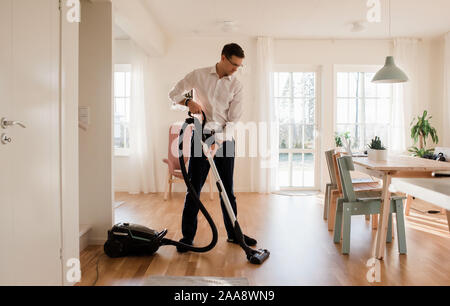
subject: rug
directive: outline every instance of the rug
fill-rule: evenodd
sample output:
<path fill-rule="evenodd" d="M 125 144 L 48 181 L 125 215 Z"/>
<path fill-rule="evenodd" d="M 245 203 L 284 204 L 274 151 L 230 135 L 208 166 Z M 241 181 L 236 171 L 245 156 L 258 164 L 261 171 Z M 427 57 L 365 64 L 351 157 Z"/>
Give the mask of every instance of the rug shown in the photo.
<path fill-rule="evenodd" d="M 216 277 L 212 277 L 178 276 L 151 276 L 142 284 L 145 286 L 249 286 L 248 278 L 238 278 Z"/>
<path fill-rule="evenodd" d="M 319 195 L 319 192 L 317 191 L 297 191 L 293 190 L 295 191 L 279 191 L 273 192 L 273 194 L 287 196 L 312 196 Z"/>

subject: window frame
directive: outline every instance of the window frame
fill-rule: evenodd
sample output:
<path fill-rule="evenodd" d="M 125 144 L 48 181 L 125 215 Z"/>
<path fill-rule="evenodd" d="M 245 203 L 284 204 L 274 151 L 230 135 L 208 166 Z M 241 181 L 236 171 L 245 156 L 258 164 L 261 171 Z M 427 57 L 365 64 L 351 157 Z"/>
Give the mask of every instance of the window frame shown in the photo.
<path fill-rule="evenodd" d="M 320 120 L 321 116 L 322 78 L 322 71 L 323 69 L 321 65 L 306 65 L 284 64 L 276 64 L 272 72 L 274 77 L 274 73 L 293 73 L 297 72 L 300 73 L 315 72 L 315 121 L 313 125 L 314 127 L 314 149 L 278 149 L 279 154 L 288 153 L 289 173 L 289 177 L 292 186 L 292 168 L 291 163 L 293 154 L 298 153 L 304 153 L 302 154 L 312 153 L 314 157 L 314 185 L 310 187 L 280 186 L 280 191 L 320 191 L 320 186 L 321 174 L 320 167 L 321 163 L 320 152 L 321 141 L 319 136 L 321 131 L 321 122 Z M 273 90 L 272 97 L 272 103 L 275 103 L 275 90 Z M 293 93 L 292 95 L 288 98 L 293 98 Z M 302 132 L 304 135 L 304 128 Z M 293 91 L 293 85 L 291 89 Z"/>
<path fill-rule="evenodd" d="M 129 98 L 130 104 L 130 108 L 131 106 L 131 91 L 132 87 L 131 80 L 132 65 L 130 64 L 114 64 L 113 86 L 113 128 L 115 125 L 115 110 L 114 112 L 115 106 L 116 98 L 125 98 L 123 99 Z M 129 72 L 130 74 L 130 96 L 120 97 L 116 97 L 115 92 L 115 73 L 117 72 Z M 131 151 L 129 147 L 127 148 L 116 148 L 114 144 L 114 156 L 119 157 L 127 157 L 130 155 Z M 126 126 L 128 129 L 128 134 L 129 132 L 129 126 L 130 122 L 127 122 Z M 114 127 L 113 130 L 113 145 L 114 143 L 114 137 L 115 139 L 114 131 Z"/>
<path fill-rule="evenodd" d="M 333 135 L 337 132 L 337 128 L 338 124 L 342 124 L 337 122 L 338 110 L 338 99 L 344 97 L 338 97 L 338 80 L 337 73 L 376 73 L 383 67 L 378 65 L 333 65 Z M 392 114 L 394 102 L 394 86 L 391 86 L 390 90 L 390 94 L 391 116 L 392 118 Z M 367 125 L 364 117 L 364 123 L 354 124 L 347 123 L 347 125 L 359 126 L 364 128 L 364 132 Z M 363 106 L 366 106 L 365 86 L 362 87 L 363 93 L 362 97 L 360 98 L 363 102 Z M 389 139 L 382 141 L 390 147 L 391 141 L 391 136 L 388 134 Z M 363 152 L 365 146 L 370 140 L 369 138 L 363 146 Z M 391 118 L 389 124 L 392 125 Z M 376 99 L 382 99 L 381 97 Z"/>

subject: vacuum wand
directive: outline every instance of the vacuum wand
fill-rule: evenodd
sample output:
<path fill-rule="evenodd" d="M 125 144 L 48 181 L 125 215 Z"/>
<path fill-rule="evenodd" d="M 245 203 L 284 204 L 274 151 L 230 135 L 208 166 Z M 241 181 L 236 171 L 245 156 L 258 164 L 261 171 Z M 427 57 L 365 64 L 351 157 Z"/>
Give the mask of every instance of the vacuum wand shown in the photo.
<path fill-rule="evenodd" d="M 234 225 L 235 237 L 236 240 L 244 251 L 246 252 L 247 258 L 251 263 L 256 264 L 261 264 L 269 257 L 270 253 L 267 249 L 261 249 L 255 250 L 251 248 L 245 243 L 244 236 L 241 229 L 233 210 L 224 186 L 217 169 L 212 156 L 210 154 L 208 145 L 202 140 L 202 145 L 203 151 L 210 165 L 213 174 L 216 181 L 216 185 L 221 196 L 224 202 L 227 213 L 230 219 L 232 224 Z M 203 112 L 203 127 L 206 122 L 206 117 Z M 206 142 L 211 144 L 215 142 L 210 140 Z M 211 137 L 215 136 L 213 131 L 212 135 Z"/>

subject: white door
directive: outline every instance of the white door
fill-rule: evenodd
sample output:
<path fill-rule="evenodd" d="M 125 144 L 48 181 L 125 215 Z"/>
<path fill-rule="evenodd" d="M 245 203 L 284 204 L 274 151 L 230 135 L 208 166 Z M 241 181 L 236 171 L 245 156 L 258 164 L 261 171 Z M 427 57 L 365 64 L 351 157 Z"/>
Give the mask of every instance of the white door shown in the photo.
<path fill-rule="evenodd" d="M 60 16 L 58 0 L 0 0 L 0 118 L 4 117 L 10 121 L 21 121 L 26 128 L 16 124 L 4 128 L 0 126 L 0 135 L 5 134 L 5 143 L 0 143 L 0 285 L 26 285 L 30 284 L 49 285 L 62 285 L 62 265 L 60 257 L 61 240 L 60 145 L 59 65 L 60 53 Z"/>

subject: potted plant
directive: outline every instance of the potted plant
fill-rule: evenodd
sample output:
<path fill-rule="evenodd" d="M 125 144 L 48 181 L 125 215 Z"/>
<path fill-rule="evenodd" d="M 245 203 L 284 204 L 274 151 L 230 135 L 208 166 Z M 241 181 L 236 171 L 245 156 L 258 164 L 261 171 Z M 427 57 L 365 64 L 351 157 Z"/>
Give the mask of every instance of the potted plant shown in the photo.
<path fill-rule="evenodd" d="M 337 151 L 348 152 L 349 152 L 351 143 L 350 136 L 350 132 L 340 133 L 342 134 L 340 134 L 336 132 L 335 135 L 335 143 L 337 150 Z"/>
<path fill-rule="evenodd" d="M 368 156 L 369 160 L 376 161 L 382 161 L 387 160 L 387 152 L 386 148 L 382 145 L 380 138 L 378 136 L 374 136 L 376 137 L 370 141 L 372 142 L 368 145 Z"/>
<path fill-rule="evenodd" d="M 408 149 L 414 156 L 423 157 L 428 154 L 428 155 L 433 153 L 435 149 L 426 149 L 426 143 L 428 138 L 431 137 L 433 143 L 437 144 L 439 141 L 436 130 L 435 128 L 431 126 L 429 120 L 433 117 L 431 116 L 427 117 L 427 112 L 428 111 L 424 110 L 423 115 L 413 119 L 411 123 L 411 137 L 414 141 L 415 145 L 419 141 L 419 147 L 413 146 Z M 417 121 L 414 125 L 415 119 Z"/>
<path fill-rule="evenodd" d="M 336 148 L 341 148 L 343 146 L 342 141 L 340 136 L 336 131 L 335 136 L 335 144 Z"/>

